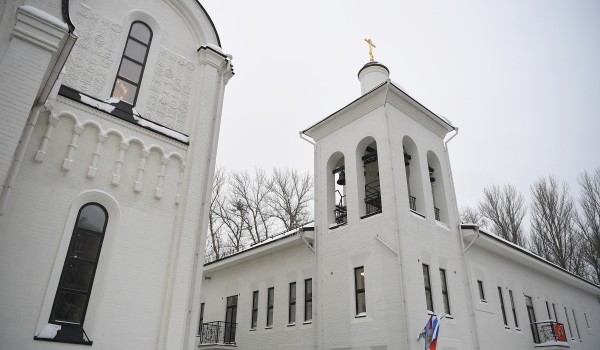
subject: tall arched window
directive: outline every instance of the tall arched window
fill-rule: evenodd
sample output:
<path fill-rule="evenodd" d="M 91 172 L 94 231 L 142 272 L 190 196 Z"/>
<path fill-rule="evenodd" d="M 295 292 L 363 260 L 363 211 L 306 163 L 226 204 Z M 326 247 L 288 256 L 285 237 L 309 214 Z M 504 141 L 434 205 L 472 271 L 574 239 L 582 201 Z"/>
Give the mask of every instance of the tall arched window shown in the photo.
<path fill-rule="evenodd" d="M 345 166 L 344 157 L 341 152 L 336 152 L 329 159 L 327 167 L 328 178 L 327 182 L 328 194 L 328 214 L 330 228 L 336 227 L 347 223 L 346 189 Z"/>
<path fill-rule="evenodd" d="M 62 329 L 53 340 L 60 341 L 86 343 L 82 329 L 103 241 L 108 219 L 107 209 L 96 203 L 87 203 L 79 211 L 73 231 L 50 315 L 49 323 L 61 325 Z"/>
<path fill-rule="evenodd" d="M 420 162 L 416 144 L 414 142 L 410 137 L 406 136 L 403 139 L 404 160 L 408 192 L 410 210 L 422 216 L 425 212 L 424 198 L 423 193 L 423 184 L 421 175 Z"/>
<path fill-rule="evenodd" d="M 152 38 L 152 31 L 144 22 L 135 21 L 131 26 L 121 61 L 112 92 L 112 96 L 130 104 L 135 105 L 144 70 Z"/>
<path fill-rule="evenodd" d="M 380 183 L 377 146 L 376 141 L 371 137 L 367 137 L 361 141 L 357 147 L 357 169 L 358 179 L 359 207 L 361 218 L 372 215 L 377 214 L 382 212 L 382 205 Z"/>

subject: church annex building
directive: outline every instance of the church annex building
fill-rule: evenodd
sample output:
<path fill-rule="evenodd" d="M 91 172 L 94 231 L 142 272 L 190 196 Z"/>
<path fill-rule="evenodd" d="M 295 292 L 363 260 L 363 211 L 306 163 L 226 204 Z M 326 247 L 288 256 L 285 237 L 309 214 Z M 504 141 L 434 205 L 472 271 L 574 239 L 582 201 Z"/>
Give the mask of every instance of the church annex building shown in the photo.
<path fill-rule="evenodd" d="M 379 350 L 436 348 L 444 350 L 473 349 L 557 349 L 596 350 L 600 348 L 600 287 L 569 273 L 530 252 L 470 224 L 460 224 L 447 146 L 458 130 L 450 121 L 426 108 L 390 79 L 390 71 L 382 62 L 370 61 L 358 71 L 361 93 L 350 97 L 348 105 L 303 130 L 299 136 L 314 147 L 315 222 L 275 237 L 234 255 L 204 265 L 208 213 L 225 87 L 234 73 L 231 57 L 223 51 L 214 23 L 197 0 L 8 0 L 0 4 L 0 349 L 276 349 Z M 417 340 L 428 320 L 438 322 L 439 330 Z"/>

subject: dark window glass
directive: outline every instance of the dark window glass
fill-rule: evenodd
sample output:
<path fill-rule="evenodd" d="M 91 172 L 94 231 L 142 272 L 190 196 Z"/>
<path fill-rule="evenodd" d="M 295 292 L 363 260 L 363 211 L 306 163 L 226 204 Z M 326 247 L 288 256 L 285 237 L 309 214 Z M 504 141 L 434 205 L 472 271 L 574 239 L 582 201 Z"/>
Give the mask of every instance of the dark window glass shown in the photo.
<path fill-rule="evenodd" d="M 577 321 L 574 309 L 570 309 L 572 310 L 572 313 L 574 321 L 575 324 L 578 337 L 578 339 L 582 340 L 581 339 L 580 332 L 579 330 Z"/>
<path fill-rule="evenodd" d="M 505 310 L 505 305 L 504 305 L 502 289 L 501 287 L 498 287 L 498 291 L 499 295 L 500 305 L 503 318 L 504 325 L 508 327 L 508 323 Z"/>
<path fill-rule="evenodd" d="M 509 290 L 509 296 L 511 304 L 513 316 L 516 328 L 519 328 L 518 317 L 517 319 L 516 309 L 513 296 L 512 290 Z M 547 303 L 546 303 L 547 305 L 549 304 Z"/>
<path fill-rule="evenodd" d="M 267 312 L 267 317 L 266 326 L 269 326 L 268 327 L 273 325 L 273 319 L 274 299 L 274 287 L 270 287 L 272 288 L 268 288 Z"/>
<path fill-rule="evenodd" d="M 566 307 L 564 307 L 565 314 L 567 321 L 568 326 L 570 335 L 572 339 L 574 339 L 570 321 L 568 312 Z"/>
<path fill-rule="evenodd" d="M 288 323 L 290 324 L 294 324 L 296 319 L 296 282 L 293 282 L 289 284 L 289 302 L 288 319 Z"/>
<path fill-rule="evenodd" d="M 305 292 L 304 313 L 304 321 L 308 321 L 312 320 L 312 279 L 306 279 L 305 282 Z"/>
<path fill-rule="evenodd" d="M 358 315 L 366 313 L 366 303 L 365 286 L 364 267 L 358 267 L 354 269 L 355 281 L 355 288 L 356 310 L 356 314 Z"/>
<path fill-rule="evenodd" d="M 198 334 L 201 334 L 202 330 L 203 320 L 204 309 L 205 303 L 201 303 L 200 306 L 200 314 L 199 329 Z"/>
<path fill-rule="evenodd" d="M 49 322 L 69 326 L 82 327 L 85 316 L 97 266 L 108 217 L 104 208 L 94 203 L 88 203 L 80 209 L 71 238 L 50 316 Z"/>
<path fill-rule="evenodd" d="M 227 297 L 226 313 L 225 320 L 225 326 L 223 335 L 224 343 L 229 344 L 235 343 L 235 333 L 237 325 L 237 312 L 238 294 L 233 296 Z"/>
<path fill-rule="evenodd" d="M 141 22 L 134 22 L 131 27 L 113 88 L 112 96 L 130 104 L 135 105 L 145 66 L 152 37 L 152 32 L 148 26 Z"/>
<path fill-rule="evenodd" d="M 552 317 L 552 316 L 549 305 L 549 303 L 547 300 L 545 303 L 547 308 L 548 318 L 550 320 L 554 319 Z"/>
<path fill-rule="evenodd" d="M 258 305 L 259 295 L 259 291 L 254 291 L 253 294 L 252 310 L 251 325 L 251 329 L 255 329 L 257 325 Z"/>
<path fill-rule="evenodd" d="M 431 312 L 434 312 L 432 296 L 431 289 L 430 277 L 429 270 L 429 266 L 423 263 L 422 267 L 423 271 L 423 275 L 425 292 L 427 310 Z"/>
<path fill-rule="evenodd" d="M 480 300 L 484 302 L 486 301 L 485 296 L 483 282 L 481 280 L 477 280 L 479 293 L 480 299 Z"/>
<path fill-rule="evenodd" d="M 446 277 L 446 273 L 445 269 L 440 269 L 440 279 L 442 288 L 442 292 L 444 307 L 444 312 L 449 315 L 451 313 L 450 309 L 449 294 L 448 290 Z"/>
<path fill-rule="evenodd" d="M 560 322 L 558 318 L 558 313 L 556 311 L 556 305 L 553 303 L 552 302 L 552 306 L 554 313 L 554 318 L 555 316 L 554 320 L 557 322 Z"/>

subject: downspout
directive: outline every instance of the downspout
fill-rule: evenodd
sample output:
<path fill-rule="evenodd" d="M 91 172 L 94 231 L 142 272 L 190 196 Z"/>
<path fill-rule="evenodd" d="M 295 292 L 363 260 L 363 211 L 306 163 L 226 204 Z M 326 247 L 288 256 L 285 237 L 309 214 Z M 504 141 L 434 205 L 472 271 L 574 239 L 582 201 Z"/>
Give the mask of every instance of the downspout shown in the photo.
<path fill-rule="evenodd" d="M 310 249 L 314 252 L 313 272 L 312 298 L 314 306 L 316 301 L 317 309 L 320 309 L 318 288 L 319 288 L 318 262 L 320 257 L 318 250 L 318 227 L 317 222 L 315 219 L 313 245 L 315 245 Z M 316 191 L 317 179 L 317 153 L 316 142 L 305 136 L 304 132 L 300 131 L 299 134 L 300 138 L 313 145 L 313 158 L 314 162 L 313 169 L 313 185 Z M 315 350 L 319 349 L 318 344 L 319 326 L 318 328 L 320 312 L 321 311 L 313 312 L 313 321 L 312 327 L 313 329 L 313 344 L 312 348 Z M 316 201 L 314 207 L 315 218 L 316 220 Z M 313 306 L 313 311 L 316 309 Z"/>
<path fill-rule="evenodd" d="M 468 311 L 470 315 L 470 320 L 472 332 L 472 339 L 474 343 L 474 349 L 480 349 L 479 338 L 479 334 L 476 319 L 474 301 L 471 285 L 472 278 L 471 274 L 470 265 L 466 255 L 467 249 L 464 243 L 462 229 L 460 222 L 460 217 L 458 211 L 458 206 L 455 187 L 448 150 L 448 144 L 458 133 L 458 128 L 454 128 L 455 134 L 450 137 L 449 139 L 444 142 L 444 150 L 446 154 L 446 159 L 448 166 L 448 171 L 451 183 L 454 203 L 456 210 L 460 243 L 462 252 L 461 255 L 462 261 L 465 269 L 466 277 L 466 282 L 464 285 L 466 290 Z"/>
<path fill-rule="evenodd" d="M 402 245 L 402 233 L 400 229 L 401 225 L 399 217 L 400 213 L 399 212 L 397 197 L 398 194 L 396 186 L 396 182 L 393 175 L 391 180 L 392 184 L 392 192 L 394 195 L 395 216 L 397 236 L 397 243 L 396 256 L 398 263 L 398 267 L 400 275 L 398 277 L 400 283 L 401 297 L 401 309 L 403 310 L 403 314 L 405 329 L 404 333 L 406 341 L 405 349 L 410 349 L 412 348 L 410 340 L 413 338 L 409 336 L 410 326 L 410 322 L 407 310 L 407 301 L 406 297 L 407 293 L 406 288 L 406 283 L 402 283 L 402 278 L 406 277 L 405 270 L 405 266 L 402 255 L 400 254 Z M 387 105 L 389 90 L 389 85 L 386 94 L 384 109 L 384 113 L 386 121 L 387 139 L 389 151 L 390 165 L 393 165 L 392 149 L 390 131 L 389 116 L 387 110 Z M 392 166 L 391 172 L 393 174 L 394 170 Z M 387 84 L 390 84 L 389 79 Z"/>

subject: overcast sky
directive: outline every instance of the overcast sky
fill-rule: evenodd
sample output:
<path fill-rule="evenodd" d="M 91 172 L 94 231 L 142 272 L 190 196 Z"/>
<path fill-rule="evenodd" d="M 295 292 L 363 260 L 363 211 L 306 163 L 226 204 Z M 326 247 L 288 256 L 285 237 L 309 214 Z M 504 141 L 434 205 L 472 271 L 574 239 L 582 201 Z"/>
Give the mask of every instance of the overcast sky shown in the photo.
<path fill-rule="evenodd" d="M 486 185 L 513 183 L 528 199 L 530 184 L 540 177 L 552 174 L 569 182 L 574 193 L 579 194 L 576 179 L 580 171 L 600 168 L 600 1 L 565 0 L 497 1 L 391 1 L 307 0 L 298 2 L 261 0 L 237 1 L 207 0 L 202 3 L 217 27 L 224 51 L 233 55 L 235 74 L 226 87 L 217 163 L 228 169 L 287 167 L 313 172 L 313 147 L 299 138 L 298 133 L 360 96 L 357 72 L 368 60 L 368 48 L 363 39 L 369 37 L 376 44 L 375 59 L 390 68 L 392 80 L 402 86 L 414 98 L 434 112 L 446 116 L 461 130 L 448 146 L 460 206 L 477 204 Z"/>

